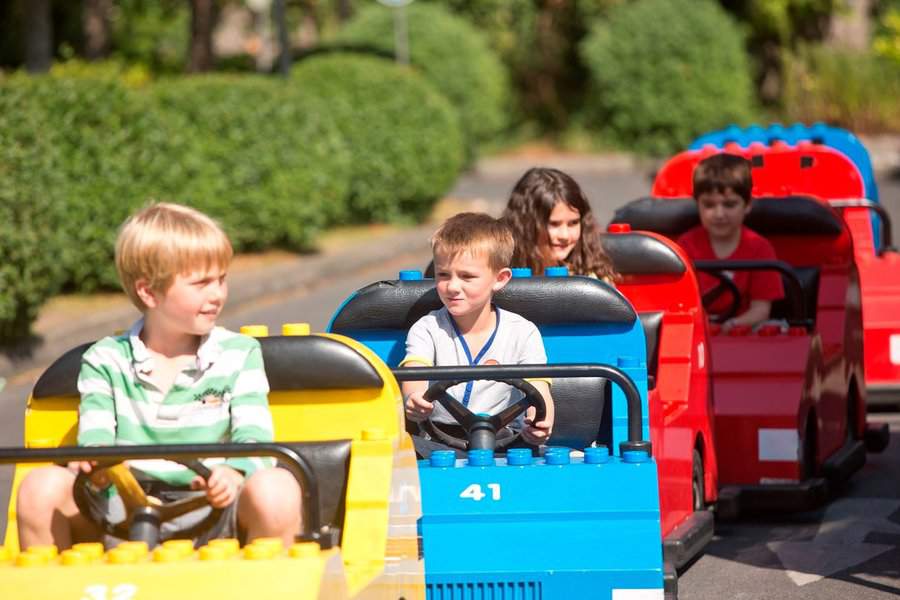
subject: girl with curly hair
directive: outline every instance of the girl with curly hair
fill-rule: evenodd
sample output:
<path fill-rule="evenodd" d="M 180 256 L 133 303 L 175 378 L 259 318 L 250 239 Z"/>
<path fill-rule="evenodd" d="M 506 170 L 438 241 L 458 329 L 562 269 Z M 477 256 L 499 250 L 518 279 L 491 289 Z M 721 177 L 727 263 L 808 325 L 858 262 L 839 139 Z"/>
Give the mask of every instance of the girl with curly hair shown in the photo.
<path fill-rule="evenodd" d="M 566 266 L 571 274 L 597 277 L 609 283 L 615 283 L 617 276 L 610 260 L 602 248 L 598 229 L 585 194 L 571 176 L 557 169 L 537 167 L 529 169 L 513 187 L 503 218 L 513 231 L 516 242 L 512 266 L 530 268 L 534 274 L 542 274 L 547 266 Z"/>

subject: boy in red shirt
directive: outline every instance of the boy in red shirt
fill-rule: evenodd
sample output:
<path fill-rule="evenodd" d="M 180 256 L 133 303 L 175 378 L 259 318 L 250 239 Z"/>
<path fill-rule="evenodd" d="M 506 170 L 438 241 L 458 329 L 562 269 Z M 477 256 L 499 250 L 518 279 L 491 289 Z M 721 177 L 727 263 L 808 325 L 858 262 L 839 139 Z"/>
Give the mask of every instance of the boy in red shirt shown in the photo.
<path fill-rule="evenodd" d="M 711 156 L 700 162 L 693 173 L 693 196 L 697 204 L 701 224 L 684 233 L 677 241 L 692 260 L 777 260 L 774 249 L 769 241 L 742 224 L 751 207 L 752 176 L 750 162 L 741 156 L 723 153 Z M 759 271 L 737 270 L 725 273 L 735 284 L 741 295 L 741 303 L 736 316 L 722 324 L 725 329 L 740 325 L 753 326 L 769 318 L 772 302 L 785 296 L 779 272 L 766 270 Z M 697 272 L 701 295 L 719 286 L 718 280 L 709 274 Z M 707 307 L 710 314 L 722 313 L 729 306 L 731 299 L 727 292 Z"/>

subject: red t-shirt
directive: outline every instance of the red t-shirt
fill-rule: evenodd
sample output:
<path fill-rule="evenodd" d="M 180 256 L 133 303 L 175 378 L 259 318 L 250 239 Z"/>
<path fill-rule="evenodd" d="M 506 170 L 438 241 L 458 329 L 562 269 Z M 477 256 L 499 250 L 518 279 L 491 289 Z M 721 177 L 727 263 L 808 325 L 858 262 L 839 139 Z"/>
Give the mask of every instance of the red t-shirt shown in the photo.
<path fill-rule="evenodd" d="M 714 254 L 707 231 L 699 224 L 682 235 L 677 241 L 692 260 L 777 260 L 774 248 L 768 240 L 746 227 L 742 227 L 739 244 L 731 255 L 721 259 Z M 767 270 L 761 271 L 738 270 L 726 272 L 741 293 L 741 303 L 737 315 L 741 314 L 748 309 L 751 300 L 762 300 L 773 301 L 784 297 L 783 283 L 779 272 Z M 701 272 L 697 272 L 701 295 L 718 286 L 720 282 L 714 276 Z M 732 300 L 731 295 L 726 290 L 709 308 L 710 314 L 720 314 L 726 311 Z"/>

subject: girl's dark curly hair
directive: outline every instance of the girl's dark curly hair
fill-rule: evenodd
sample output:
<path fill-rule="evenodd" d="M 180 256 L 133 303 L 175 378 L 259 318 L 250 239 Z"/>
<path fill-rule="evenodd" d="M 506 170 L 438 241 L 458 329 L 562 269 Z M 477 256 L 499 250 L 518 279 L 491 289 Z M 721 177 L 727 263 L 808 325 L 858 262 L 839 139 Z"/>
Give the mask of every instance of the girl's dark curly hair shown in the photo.
<path fill-rule="evenodd" d="M 568 267 L 569 272 L 576 275 L 594 275 L 609 282 L 616 282 L 617 276 L 610 260 L 602 248 L 597 227 L 589 204 L 585 195 L 574 179 L 560 170 L 549 168 L 530 168 L 513 187 L 503 218 L 513 231 L 516 244 L 512 263 L 513 267 L 529 267 L 535 275 L 542 274 L 545 267 L 558 265 L 559 261 L 542 253 L 541 240 L 553 208 L 562 201 L 579 212 L 581 223 L 581 237 L 562 265 Z"/>

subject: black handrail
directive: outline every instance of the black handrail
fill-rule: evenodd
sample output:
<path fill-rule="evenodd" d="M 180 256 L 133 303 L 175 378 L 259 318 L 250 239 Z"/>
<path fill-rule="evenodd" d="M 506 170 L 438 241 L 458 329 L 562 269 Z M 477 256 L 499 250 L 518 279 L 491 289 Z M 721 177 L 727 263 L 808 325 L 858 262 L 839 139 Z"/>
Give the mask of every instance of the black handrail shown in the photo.
<path fill-rule="evenodd" d="M 810 317 L 807 313 L 804 298 L 803 287 L 792 266 L 786 262 L 774 260 L 693 260 L 694 268 L 701 271 L 729 271 L 746 270 L 755 271 L 772 270 L 777 271 L 784 275 L 792 293 L 787 296 L 790 303 L 790 307 L 793 314 L 798 315 L 798 320 L 806 325 L 811 323 Z"/>
<path fill-rule="evenodd" d="M 876 253 L 879 257 L 886 251 L 897 251 L 892 244 L 892 226 L 890 216 L 884 206 L 876 202 L 865 199 L 845 199 L 843 200 L 829 200 L 829 204 L 836 208 L 865 208 L 874 212 L 880 217 L 881 231 L 881 241 L 880 246 L 876 249 Z"/>
<path fill-rule="evenodd" d="M 227 443 L 223 444 L 174 444 L 118 446 L 35 448 L 0 447 L 0 464 L 11 463 L 30 463 L 88 461 L 106 462 L 143 459 L 166 459 L 180 461 L 211 457 L 221 457 L 225 458 L 270 456 L 278 459 L 281 466 L 289 471 L 300 484 L 303 501 L 302 516 L 303 538 L 318 542 L 325 547 L 330 547 L 331 539 L 329 535 L 323 535 L 319 505 L 319 491 L 317 479 L 308 461 L 293 449 L 276 443 Z"/>
<path fill-rule="evenodd" d="M 628 440 L 620 444 L 620 451 L 633 450 L 644 450 L 651 455 L 651 444 L 649 440 L 644 440 L 642 432 L 642 408 L 640 394 L 635 384 L 627 374 L 615 367 L 599 364 L 538 364 L 534 365 L 510 365 L 427 367 L 408 367 L 391 369 L 397 381 L 425 381 L 458 380 L 466 381 L 520 378 L 566 378 L 599 377 L 612 381 L 623 391 L 628 406 L 627 417 Z"/>

